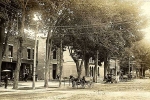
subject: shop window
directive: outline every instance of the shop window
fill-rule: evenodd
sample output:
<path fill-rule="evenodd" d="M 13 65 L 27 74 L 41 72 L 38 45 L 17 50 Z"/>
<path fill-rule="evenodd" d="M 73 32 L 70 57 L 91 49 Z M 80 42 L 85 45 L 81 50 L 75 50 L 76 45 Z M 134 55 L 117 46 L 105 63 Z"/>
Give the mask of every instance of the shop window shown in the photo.
<path fill-rule="evenodd" d="M 13 45 L 9 45 L 8 50 L 8 57 L 13 57 Z"/>

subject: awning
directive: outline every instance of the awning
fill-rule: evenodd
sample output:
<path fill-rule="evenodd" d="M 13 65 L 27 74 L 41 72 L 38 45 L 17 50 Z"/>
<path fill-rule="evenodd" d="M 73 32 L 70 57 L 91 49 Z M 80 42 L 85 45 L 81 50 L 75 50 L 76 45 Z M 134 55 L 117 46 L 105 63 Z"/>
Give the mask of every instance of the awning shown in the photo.
<path fill-rule="evenodd" d="M 11 70 L 2 70 L 2 72 L 11 72 Z"/>

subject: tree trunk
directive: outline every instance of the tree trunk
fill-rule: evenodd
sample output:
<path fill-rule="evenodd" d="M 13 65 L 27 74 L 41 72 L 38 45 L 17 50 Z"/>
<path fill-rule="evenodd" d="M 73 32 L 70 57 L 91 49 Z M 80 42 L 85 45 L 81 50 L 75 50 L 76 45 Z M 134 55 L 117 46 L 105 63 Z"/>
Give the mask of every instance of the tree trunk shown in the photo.
<path fill-rule="evenodd" d="M 108 58 L 106 54 L 105 53 L 104 62 L 104 81 L 106 79 L 108 66 Z"/>
<path fill-rule="evenodd" d="M 62 68 L 63 70 L 62 61 L 62 38 L 61 36 L 60 43 L 60 60 L 59 58 L 60 63 L 59 61 L 60 67 L 59 65 L 60 69 L 59 82 L 59 87 L 61 87 L 62 74 Z"/>
<path fill-rule="evenodd" d="M 2 67 L 2 63 L 3 57 L 5 53 L 4 51 L 6 51 L 6 50 L 5 48 L 3 52 L 3 47 L 4 37 L 5 28 L 4 23 L 5 22 L 4 19 L 1 19 L 0 22 L 0 49 L 1 47 L 0 52 L 0 87 L 1 85 L 1 75 Z M 5 45 L 5 47 L 6 47 L 6 46 Z"/>
<path fill-rule="evenodd" d="M 1 85 L 1 75 L 2 63 L 2 58 L 3 60 L 2 53 L 2 49 L 0 49 L 0 87 Z M 0 40 L 0 48 L 2 48 L 2 44 L 3 46 L 1 39 Z M 0 37 L 1 37 L 1 36 L 0 35 Z"/>
<path fill-rule="evenodd" d="M 46 87 L 48 87 L 48 83 L 49 71 L 49 67 L 48 60 L 46 61 L 45 72 L 45 76 L 44 83 L 44 87 L 48 88 Z"/>
<path fill-rule="evenodd" d="M 46 61 L 45 72 L 45 76 L 44 83 L 44 87 L 48 87 L 48 83 L 49 71 L 49 59 L 46 57 Z M 46 47 L 47 50 L 45 51 L 47 52 L 51 52 L 49 50 L 49 43 L 46 43 L 47 47 L 46 45 L 47 49 Z M 48 54 L 50 53 L 47 54 L 46 52 L 46 55 L 47 56 L 50 56 Z"/>
<path fill-rule="evenodd" d="M 24 29 L 25 15 L 25 8 L 26 6 L 23 1 L 22 12 L 22 16 L 21 27 L 21 31 L 18 33 L 20 33 L 18 39 L 18 44 L 17 57 L 17 64 L 15 65 L 17 65 L 15 69 L 14 78 L 13 89 L 18 89 L 18 87 L 19 75 L 21 64 L 21 57 L 23 46 L 23 39 Z M 26 1 L 26 5 L 27 3 L 29 1 Z"/>
<path fill-rule="evenodd" d="M 85 76 L 89 76 L 89 56 L 86 56 L 84 62 L 85 72 Z"/>
<path fill-rule="evenodd" d="M 143 70 L 143 77 L 145 77 L 145 67 Z"/>
<path fill-rule="evenodd" d="M 70 50 L 68 46 L 69 51 L 70 54 L 72 58 L 76 64 L 76 66 L 78 77 L 79 79 L 81 77 L 82 69 L 83 62 L 85 58 L 85 51 L 83 52 L 83 56 L 80 64 L 80 60 L 76 57 L 75 58 L 73 54 L 75 53 L 72 53 L 72 49 L 71 48 Z"/>
<path fill-rule="evenodd" d="M 14 76 L 14 78 L 13 89 L 18 89 L 18 87 L 19 75 L 21 64 L 21 55 L 22 51 L 21 53 L 22 49 L 21 50 L 22 46 L 22 39 L 19 39 L 18 44 L 19 48 L 17 52 L 17 65 L 15 69 Z"/>
<path fill-rule="evenodd" d="M 52 34 L 53 33 L 49 32 L 47 37 L 46 44 L 46 60 L 45 64 L 46 62 L 45 66 L 46 64 L 45 69 L 45 73 L 44 86 L 45 87 L 47 88 L 48 87 L 49 73 L 50 60 L 51 58 L 50 59 L 51 55 L 52 41 Z"/>
<path fill-rule="evenodd" d="M 96 57 L 94 70 L 94 79 L 93 77 L 94 81 L 95 82 L 97 83 L 97 72 L 98 60 L 98 53 L 99 53 L 97 49 L 96 53 Z"/>
<path fill-rule="evenodd" d="M 1 85 L 1 74 L 2 62 L 3 57 L 2 56 L 2 52 L 3 44 L 2 37 L 1 26 L 0 28 L 0 49 L 1 47 L 0 52 L 0 87 Z"/>
<path fill-rule="evenodd" d="M 79 60 L 77 61 L 76 62 L 77 71 L 78 77 L 80 80 L 82 71 L 83 61 L 85 59 L 82 59 L 81 62 L 81 64 Z"/>

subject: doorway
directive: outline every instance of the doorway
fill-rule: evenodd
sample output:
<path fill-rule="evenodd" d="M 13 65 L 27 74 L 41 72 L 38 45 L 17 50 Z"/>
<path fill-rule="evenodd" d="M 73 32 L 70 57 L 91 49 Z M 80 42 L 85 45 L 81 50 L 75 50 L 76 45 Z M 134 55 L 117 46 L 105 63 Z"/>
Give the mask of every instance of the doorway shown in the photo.
<path fill-rule="evenodd" d="M 57 64 L 53 64 L 53 79 L 56 79 L 57 73 Z"/>

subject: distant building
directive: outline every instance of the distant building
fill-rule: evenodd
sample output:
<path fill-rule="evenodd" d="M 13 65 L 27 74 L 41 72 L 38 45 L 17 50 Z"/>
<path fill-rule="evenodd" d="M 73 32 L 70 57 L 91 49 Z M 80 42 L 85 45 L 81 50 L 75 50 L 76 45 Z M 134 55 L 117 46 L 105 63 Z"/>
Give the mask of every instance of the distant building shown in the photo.
<path fill-rule="evenodd" d="M 71 56 L 70 55 L 69 51 L 67 48 L 65 52 L 64 50 L 63 57 L 63 61 L 64 59 L 63 66 L 64 69 L 63 74 L 64 77 L 70 77 L 68 76 L 72 75 L 76 77 L 77 77 L 77 72 L 76 65 Z M 84 63 L 82 67 L 82 72 L 81 76 L 84 76 L 85 74 Z"/>
<path fill-rule="evenodd" d="M 115 59 L 110 59 L 109 62 L 109 73 L 116 75 L 117 73 L 118 72 L 120 71 L 119 59 L 118 61 L 115 57 Z"/>
<path fill-rule="evenodd" d="M 89 71 L 89 75 L 90 77 L 94 77 L 95 71 L 95 62 L 92 57 L 89 59 L 89 69 L 88 67 Z M 104 75 L 103 76 L 104 72 L 104 67 L 102 63 L 100 67 L 98 64 L 97 69 L 97 80 L 98 78 L 97 82 L 99 82 L 103 80 L 104 79 L 102 79 Z"/>
<path fill-rule="evenodd" d="M 43 35 L 41 39 L 39 36 L 38 41 L 39 39 L 38 55 L 39 53 L 38 60 L 38 64 L 37 69 L 38 79 L 44 79 L 45 70 L 45 66 L 46 50 L 46 38 L 44 38 Z M 71 57 L 69 53 L 69 50 L 67 49 L 64 51 L 63 52 L 62 57 L 64 58 L 60 61 L 62 61 L 62 68 L 63 66 L 62 73 L 62 77 L 69 77 L 70 75 L 77 76 L 76 64 L 75 63 Z M 60 59 L 60 51 L 59 47 L 56 51 L 55 48 L 51 53 L 51 60 L 49 68 L 50 72 L 49 70 L 49 79 L 51 80 L 56 79 L 58 74 L 59 74 L 60 70 L 60 63 L 59 65 Z M 82 74 L 81 76 L 85 75 L 84 64 L 83 67 Z"/>

